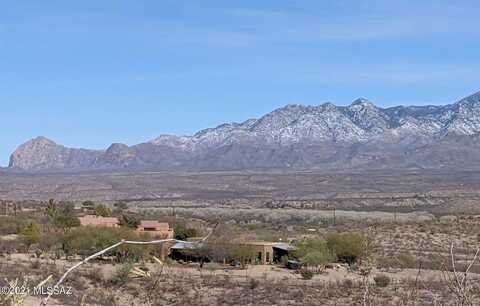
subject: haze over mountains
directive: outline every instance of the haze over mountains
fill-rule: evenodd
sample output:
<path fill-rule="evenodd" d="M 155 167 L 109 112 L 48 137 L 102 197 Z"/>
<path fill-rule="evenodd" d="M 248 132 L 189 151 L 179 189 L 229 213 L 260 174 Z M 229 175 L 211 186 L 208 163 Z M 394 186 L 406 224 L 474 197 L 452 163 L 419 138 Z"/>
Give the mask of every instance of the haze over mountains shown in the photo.
<path fill-rule="evenodd" d="M 311 169 L 327 170 L 350 169 L 420 168 L 438 169 L 445 168 L 470 169 L 480 166 L 480 92 L 453 104 L 442 106 L 400 106 L 388 108 L 379 108 L 366 99 L 358 99 L 348 106 L 338 106 L 328 103 L 317 106 L 289 105 L 274 111 L 258 119 L 250 119 L 241 123 L 230 123 L 201 131 L 192 136 L 182 136 L 162 135 L 146 143 L 130 146 L 123 144 L 113 144 L 106 150 L 73 149 L 62 146 L 44 137 L 38 137 L 23 144 L 11 155 L 9 168 L 25 171 L 65 171 L 120 170 L 136 171 L 153 170 L 211 171 L 224 170 Z"/>

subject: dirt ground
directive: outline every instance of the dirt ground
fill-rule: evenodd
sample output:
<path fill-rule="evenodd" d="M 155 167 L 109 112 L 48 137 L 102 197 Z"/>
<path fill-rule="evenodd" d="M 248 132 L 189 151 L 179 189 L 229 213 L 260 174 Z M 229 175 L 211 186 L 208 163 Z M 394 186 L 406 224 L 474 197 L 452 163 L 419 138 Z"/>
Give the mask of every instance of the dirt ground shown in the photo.
<path fill-rule="evenodd" d="M 50 305 L 80 305 L 79 300 L 84 300 L 84 305 L 181 305 L 182 293 L 178 290 L 186 290 L 183 294 L 199 299 L 189 305 L 265 305 L 254 301 L 241 302 L 245 295 L 249 295 L 251 290 L 262 292 L 265 300 L 277 301 L 273 305 L 356 305 L 363 289 L 365 279 L 358 273 L 350 271 L 345 264 L 336 264 L 322 273 L 314 276 L 311 280 L 304 280 L 297 272 L 271 265 L 260 265 L 250 266 L 245 270 L 225 266 L 218 269 L 211 269 L 177 264 L 161 266 L 157 263 L 146 263 L 137 265 L 142 269 L 150 271 L 154 275 L 161 271 L 163 286 L 156 289 L 158 295 L 156 302 L 146 301 L 143 293 L 152 281 L 139 278 L 131 278 L 126 285 L 115 287 L 105 284 L 105 280 L 111 278 L 120 265 L 96 262 L 86 264 L 68 278 L 67 285 L 74 287 L 75 296 L 50 299 Z M 419 289 L 419 300 L 432 294 L 441 301 L 442 293 L 426 290 L 427 284 L 438 284 L 444 277 L 441 271 L 410 269 L 400 269 L 390 272 L 375 268 L 367 278 L 374 296 L 370 305 L 401 305 L 393 302 L 401 300 L 401 294 L 407 294 L 409 284 L 416 283 L 422 284 L 424 293 Z M 34 259 L 28 254 L 13 254 L 7 262 L 18 267 L 22 266 L 28 269 L 32 263 L 39 261 L 41 266 L 51 265 L 52 261 L 48 259 Z M 379 275 L 386 276 L 391 280 L 386 288 L 376 287 L 374 278 Z M 74 263 L 58 260 L 54 262 L 58 270 L 58 276 Z M 97 303 L 94 296 L 98 294 L 98 290 L 112 294 L 111 301 L 103 299 Z M 40 297 L 28 297 L 25 305 L 39 305 Z M 85 278 L 89 280 L 86 288 L 75 288 L 79 280 Z M 219 303 L 222 295 L 237 296 L 229 302 Z M 480 275 L 469 274 L 470 281 L 480 282 Z M 199 288 L 209 291 L 208 298 L 198 293 Z M 302 293 L 309 296 L 307 300 L 292 288 L 301 288 Z M 280 301 L 275 299 L 275 290 L 282 290 L 276 296 L 285 295 Z M 164 290 L 169 291 L 169 295 L 161 296 Z M 327 291 L 331 294 L 320 298 Z M 447 301 L 438 305 L 450 305 Z M 244 293 L 237 292 L 241 287 Z M 391 301 L 385 298 L 390 294 Z M 431 305 L 419 303 L 416 305 Z M 94 280 L 87 278 L 92 278 L 95 273 Z M 344 292 L 350 292 L 347 296 Z"/>

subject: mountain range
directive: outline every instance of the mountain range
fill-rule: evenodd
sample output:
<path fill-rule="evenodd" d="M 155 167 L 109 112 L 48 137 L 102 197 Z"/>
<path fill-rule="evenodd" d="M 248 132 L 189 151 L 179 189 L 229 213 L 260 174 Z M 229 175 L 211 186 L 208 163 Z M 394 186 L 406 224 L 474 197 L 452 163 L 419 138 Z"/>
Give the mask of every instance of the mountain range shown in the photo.
<path fill-rule="evenodd" d="M 480 92 L 452 104 L 440 106 L 401 106 L 382 108 L 365 99 L 358 99 L 348 106 L 336 106 L 328 102 L 318 106 L 288 105 L 257 119 L 250 119 L 240 123 L 229 123 L 203 130 L 192 136 L 162 135 L 148 142 L 131 146 L 115 143 L 105 150 L 94 150 L 67 148 L 44 137 L 38 137 L 23 144 L 11 155 L 9 169 L 32 172 L 39 171 L 100 171 L 117 170 L 140 171 L 164 170 L 199 171 L 291 169 L 339 170 L 344 169 L 424 169 L 455 168 L 470 169 L 480 166 L 479 136 L 480 130 Z"/>

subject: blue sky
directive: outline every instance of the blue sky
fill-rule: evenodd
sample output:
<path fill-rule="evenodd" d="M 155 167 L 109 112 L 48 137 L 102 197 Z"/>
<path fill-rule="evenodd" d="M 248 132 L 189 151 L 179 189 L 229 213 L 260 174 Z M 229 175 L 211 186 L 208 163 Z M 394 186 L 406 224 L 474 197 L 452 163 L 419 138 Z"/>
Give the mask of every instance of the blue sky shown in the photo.
<path fill-rule="evenodd" d="M 0 165 L 7 165 L 9 154 L 20 144 L 40 134 L 60 143 L 71 147 L 104 148 L 113 142 L 133 144 L 151 139 L 161 134 L 192 134 L 198 130 L 231 121 L 240 121 L 261 115 L 289 103 L 318 104 L 328 101 L 345 106 L 358 97 L 365 97 L 384 107 L 399 104 L 439 104 L 450 103 L 479 90 L 480 52 L 480 3 L 476 1 L 403 1 L 365 0 L 299 1 L 271 0 L 257 1 L 131 0 L 23 1 L 3 1 L 0 5 Z"/>

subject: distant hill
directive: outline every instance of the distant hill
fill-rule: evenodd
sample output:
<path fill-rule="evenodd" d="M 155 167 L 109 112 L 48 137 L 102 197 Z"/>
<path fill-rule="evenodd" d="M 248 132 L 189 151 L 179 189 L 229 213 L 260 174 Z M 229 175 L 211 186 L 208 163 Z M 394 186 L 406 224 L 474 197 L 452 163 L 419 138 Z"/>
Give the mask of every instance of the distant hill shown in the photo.
<path fill-rule="evenodd" d="M 194 171 L 264 169 L 364 169 L 427 168 L 431 169 L 450 168 L 469 169 L 480 166 L 480 92 L 452 104 L 443 106 L 400 106 L 382 109 L 366 99 L 358 99 L 348 106 L 336 106 L 328 102 L 318 106 L 288 105 L 257 119 L 250 119 L 241 123 L 230 123 L 201 131 L 192 136 L 182 136 L 162 135 L 146 143 L 130 146 L 123 144 L 113 144 L 105 150 L 71 149 L 58 144 L 44 137 L 38 137 L 23 144 L 11 155 L 9 168 L 26 171 L 45 171 L 60 170 L 64 171 L 107 170 L 177 170 Z"/>

